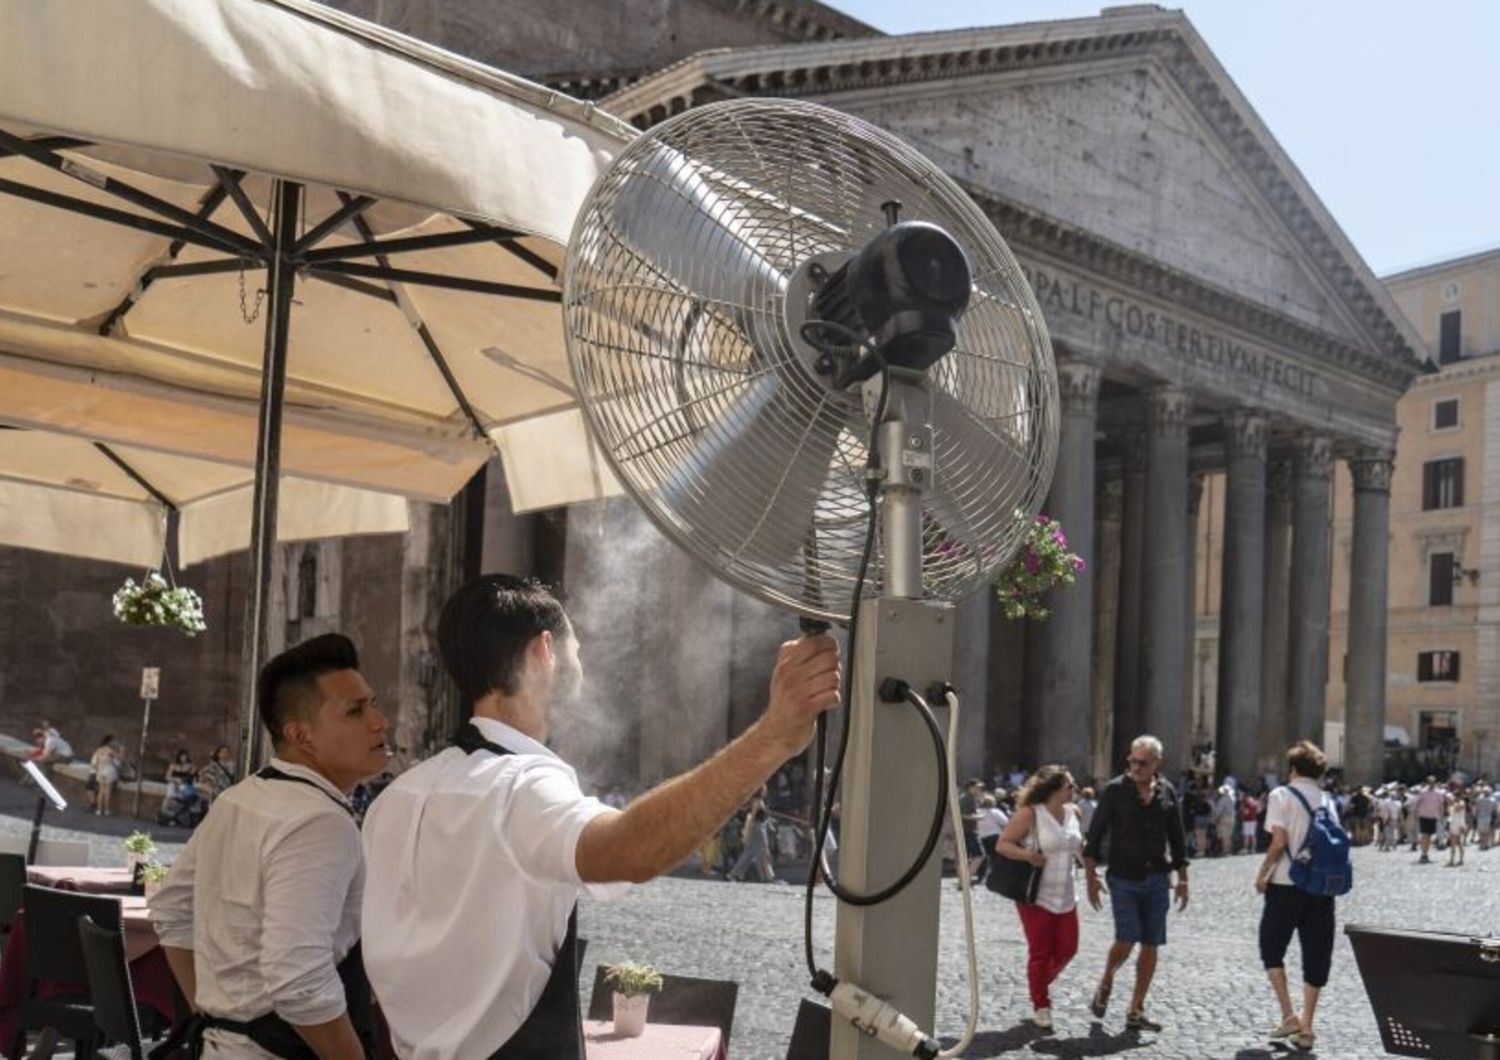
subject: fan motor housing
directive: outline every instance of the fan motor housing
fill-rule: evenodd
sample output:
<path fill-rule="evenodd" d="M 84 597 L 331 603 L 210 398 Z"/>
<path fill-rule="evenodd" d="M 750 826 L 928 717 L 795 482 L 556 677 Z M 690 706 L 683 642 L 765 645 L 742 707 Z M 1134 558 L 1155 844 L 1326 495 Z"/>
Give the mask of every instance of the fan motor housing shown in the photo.
<path fill-rule="evenodd" d="M 973 272 L 963 248 L 942 227 L 924 222 L 901 222 L 878 234 L 832 275 L 813 298 L 813 313 L 868 338 L 886 365 L 923 372 L 955 347 L 960 320 L 969 300 Z M 840 379 L 846 385 L 870 377 L 879 363 L 871 359 Z"/>

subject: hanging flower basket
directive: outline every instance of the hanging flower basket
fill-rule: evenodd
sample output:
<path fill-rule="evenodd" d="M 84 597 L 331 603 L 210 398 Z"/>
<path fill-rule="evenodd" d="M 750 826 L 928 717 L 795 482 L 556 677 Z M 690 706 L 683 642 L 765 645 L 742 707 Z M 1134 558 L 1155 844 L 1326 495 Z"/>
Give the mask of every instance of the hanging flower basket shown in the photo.
<path fill-rule="evenodd" d="M 1077 574 L 1085 569 L 1085 559 L 1068 550 L 1067 537 L 1060 523 L 1043 514 L 1037 514 L 1022 548 L 995 581 L 995 590 L 1006 618 L 1015 620 L 1027 618 L 1038 621 L 1048 619 L 1050 611 L 1045 602 L 1048 593 L 1055 589 L 1074 586 Z"/>
<path fill-rule="evenodd" d="M 158 571 L 149 571 L 139 583 L 129 577 L 113 596 L 113 612 L 122 624 L 134 626 L 164 626 L 176 629 L 190 637 L 206 630 L 202 601 L 194 590 L 169 584 Z"/>

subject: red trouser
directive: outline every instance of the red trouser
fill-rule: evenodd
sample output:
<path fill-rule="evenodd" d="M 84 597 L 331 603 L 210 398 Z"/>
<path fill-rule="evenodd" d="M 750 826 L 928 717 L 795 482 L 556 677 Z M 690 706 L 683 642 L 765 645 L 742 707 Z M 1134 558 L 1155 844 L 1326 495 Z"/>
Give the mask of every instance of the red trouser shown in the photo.
<path fill-rule="evenodd" d="M 1049 986 L 1077 952 L 1079 932 L 1076 908 L 1062 914 L 1053 913 L 1037 905 L 1018 904 L 1017 908 L 1028 943 L 1028 981 L 1031 1000 L 1035 1008 L 1051 1008 Z"/>

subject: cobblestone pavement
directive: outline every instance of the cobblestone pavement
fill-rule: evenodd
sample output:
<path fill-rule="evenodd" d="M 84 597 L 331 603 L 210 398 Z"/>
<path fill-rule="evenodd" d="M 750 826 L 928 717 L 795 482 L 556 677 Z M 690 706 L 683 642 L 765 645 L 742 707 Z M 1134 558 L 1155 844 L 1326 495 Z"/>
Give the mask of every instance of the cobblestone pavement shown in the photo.
<path fill-rule="evenodd" d="M 1194 863 L 1192 903 L 1184 913 L 1173 913 L 1148 1009 L 1166 1028 L 1159 1034 L 1126 1035 L 1123 1024 L 1133 965 L 1118 976 L 1111 1009 L 1103 1021 L 1094 1021 L 1086 1007 L 1111 938 L 1110 913 L 1082 909 L 1080 953 L 1053 989 L 1057 1033 L 1040 1039 L 1029 1030 L 1024 939 L 1011 904 L 983 890 L 975 894 L 981 977 L 980 1033 L 966 1055 L 971 1058 L 1023 1056 L 1092 1057 L 1119 1054 L 1138 1060 L 1267 1060 L 1289 1053 L 1264 1037 L 1278 1013 L 1258 960 L 1256 939 L 1260 902 L 1251 885 L 1259 858 L 1231 857 Z M 610 903 L 586 902 L 580 912 L 580 933 L 590 939 L 583 984 L 591 984 L 594 964 L 627 959 L 645 960 L 676 973 L 738 980 L 741 985 L 731 1048 L 733 1060 L 782 1060 L 799 999 L 807 995 L 801 940 L 801 887 L 770 884 L 736 884 L 674 878 L 635 887 L 626 898 Z M 1500 935 L 1500 851 L 1471 851 L 1463 868 L 1415 865 L 1415 855 L 1361 848 L 1354 852 L 1357 884 L 1352 894 L 1338 902 L 1340 931 L 1333 972 L 1317 1014 L 1318 1045 L 1312 1055 L 1328 1060 L 1366 1060 L 1385 1055 L 1343 928 L 1347 923 Z M 944 882 L 939 1004 L 939 1029 L 954 1036 L 962 1029 L 967 998 L 960 898 L 950 880 Z M 816 908 L 820 957 L 830 959 L 834 921 L 833 899 L 820 895 Z M 1301 991 L 1296 942 L 1287 959 L 1295 997 Z"/>
<path fill-rule="evenodd" d="M 75 804 L 63 812 L 49 806 L 43 817 L 42 837 L 49 840 L 80 841 L 89 843 L 91 866 L 114 866 L 126 864 L 122 844 L 123 837 L 136 830 L 146 831 L 156 840 L 160 859 L 169 862 L 174 859 L 190 834 L 187 830 L 162 827 L 121 815 L 106 817 L 96 816 Z M 30 838 L 31 816 L 37 795 L 35 788 L 26 788 L 6 778 L 0 778 L 0 836 Z M 116 797 L 129 801 L 129 792 L 120 792 Z"/>

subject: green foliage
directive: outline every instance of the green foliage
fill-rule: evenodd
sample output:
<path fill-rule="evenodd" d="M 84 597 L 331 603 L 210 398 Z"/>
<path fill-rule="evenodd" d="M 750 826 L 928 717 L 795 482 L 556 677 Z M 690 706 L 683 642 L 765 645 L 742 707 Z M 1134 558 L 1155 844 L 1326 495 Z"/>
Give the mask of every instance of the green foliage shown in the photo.
<path fill-rule="evenodd" d="M 114 615 L 125 625 L 142 626 L 164 626 L 176 629 L 191 637 L 207 629 L 201 598 L 193 589 L 170 586 L 158 571 L 149 571 L 138 584 L 133 578 L 127 578 L 122 586 L 113 596 Z"/>
<path fill-rule="evenodd" d="M 1085 559 L 1069 551 L 1067 538 L 1060 522 L 1038 513 L 1020 550 L 1008 566 L 1000 573 L 995 582 L 995 590 L 1006 618 L 1044 620 L 1051 614 L 1046 602 L 1047 594 L 1055 588 L 1068 588 L 1075 584 L 1077 573 L 1085 569 Z"/>
<path fill-rule="evenodd" d="M 605 981 L 615 992 L 627 996 L 638 996 L 660 991 L 663 985 L 663 977 L 653 966 L 633 963 L 627 961 L 610 966 L 605 973 Z"/>
<path fill-rule="evenodd" d="M 145 832 L 136 831 L 127 836 L 122 844 L 127 853 L 148 857 L 156 852 L 157 848 L 151 836 Z"/>
<path fill-rule="evenodd" d="M 170 871 L 170 867 L 154 861 L 150 861 L 143 866 L 141 870 L 142 882 L 150 884 L 158 884 L 164 882 Z"/>

